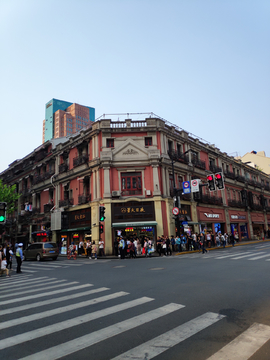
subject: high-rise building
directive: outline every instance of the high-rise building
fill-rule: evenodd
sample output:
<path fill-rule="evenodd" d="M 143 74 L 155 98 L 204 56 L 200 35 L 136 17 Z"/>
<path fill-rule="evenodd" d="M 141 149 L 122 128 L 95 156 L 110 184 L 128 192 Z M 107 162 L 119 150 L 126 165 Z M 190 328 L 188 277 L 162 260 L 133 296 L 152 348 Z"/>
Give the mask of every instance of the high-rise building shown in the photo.
<path fill-rule="evenodd" d="M 79 131 L 83 128 L 88 126 L 91 123 L 95 121 L 95 108 L 90 107 L 77 104 L 56 99 L 53 99 L 46 103 L 45 108 L 45 120 L 43 120 L 43 136 L 42 141 L 43 143 L 54 138 L 69 136 Z"/>

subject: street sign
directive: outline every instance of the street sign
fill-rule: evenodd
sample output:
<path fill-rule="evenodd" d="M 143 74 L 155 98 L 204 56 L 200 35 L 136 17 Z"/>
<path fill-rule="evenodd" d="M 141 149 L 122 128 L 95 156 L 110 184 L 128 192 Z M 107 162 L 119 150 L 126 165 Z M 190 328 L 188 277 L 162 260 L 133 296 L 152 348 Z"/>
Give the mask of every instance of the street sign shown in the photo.
<path fill-rule="evenodd" d="M 179 208 L 175 207 L 172 209 L 173 216 L 174 215 L 178 215 L 179 213 Z"/>
<path fill-rule="evenodd" d="M 199 192 L 199 185 L 200 179 L 195 179 L 191 180 L 191 192 Z"/>
<path fill-rule="evenodd" d="M 186 194 L 187 194 L 191 192 L 190 186 L 190 182 L 189 181 L 185 181 L 184 183 L 183 181 L 183 193 Z"/>

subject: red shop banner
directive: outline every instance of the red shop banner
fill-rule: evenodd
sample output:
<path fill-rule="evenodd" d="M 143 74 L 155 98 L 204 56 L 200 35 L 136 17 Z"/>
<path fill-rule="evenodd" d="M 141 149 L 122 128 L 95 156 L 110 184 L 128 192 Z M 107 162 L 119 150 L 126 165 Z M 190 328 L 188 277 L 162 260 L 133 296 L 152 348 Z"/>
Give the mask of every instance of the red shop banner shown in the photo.
<path fill-rule="evenodd" d="M 225 215 L 224 210 L 218 209 L 211 209 L 207 208 L 197 207 L 199 221 L 206 223 L 216 223 L 225 222 Z"/>
<path fill-rule="evenodd" d="M 248 216 L 246 212 L 236 211 L 229 211 L 229 213 L 230 223 L 234 223 L 241 222 L 245 223 L 248 222 Z"/>
<path fill-rule="evenodd" d="M 251 215 L 251 221 L 254 223 L 263 223 L 265 222 L 264 215 L 265 214 L 254 213 L 252 214 Z"/>

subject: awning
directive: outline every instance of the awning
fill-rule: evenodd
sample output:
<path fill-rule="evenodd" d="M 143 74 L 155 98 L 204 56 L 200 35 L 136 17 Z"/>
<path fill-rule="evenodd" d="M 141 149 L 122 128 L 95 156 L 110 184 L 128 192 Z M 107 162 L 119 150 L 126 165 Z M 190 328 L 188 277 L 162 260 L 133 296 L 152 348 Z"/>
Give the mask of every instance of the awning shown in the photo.
<path fill-rule="evenodd" d="M 158 225 L 156 221 L 146 221 L 144 222 L 126 222 L 116 223 L 112 223 L 112 227 L 116 228 L 129 227 L 142 227 Z"/>
<path fill-rule="evenodd" d="M 200 225 L 200 223 L 191 221 L 188 221 L 188 225 Z"/>
<path fill-rule="evenodd" d="M 87 231 L 91 230 L 91 227 L 82 227 L 80 228 L 65 229 L 59 231 L 62 233 L 63 232 L 81 231 Z"/>
<path fill-rule="evenodd" d="M 257 224 L 265 224 L 265 222 L 263 221 L 252 221 L 252 223 Z"/>

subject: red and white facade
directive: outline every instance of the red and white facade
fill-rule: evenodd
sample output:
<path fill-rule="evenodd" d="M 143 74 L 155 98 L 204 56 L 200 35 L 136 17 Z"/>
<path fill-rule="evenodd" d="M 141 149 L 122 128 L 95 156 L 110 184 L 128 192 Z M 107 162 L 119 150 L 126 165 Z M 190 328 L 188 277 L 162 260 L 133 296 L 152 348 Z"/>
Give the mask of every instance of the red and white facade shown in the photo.
<path fill-rule="evenodd" d="M 18 203 L 19 211 L 13 216 L 17 218 L 16 228 L 9 228 L 14 241 L 19 239 L 28 243 L 39 230 L 51 230 L 50 236 L 53 240 L 68 244 L 72 241 L 77 243 L 90 237 L 97 242 L 101 236 L 105 243 L 105 253 L 112 254 L 114 239 L 121 234 L 126 236 L 135 235 L 141 237 L 146 235 L 154 240 L 160 235 L 175 235 L 175 222 L 172 215 L 174 186 L 180 190 L 183 181 L 198 179 L 205 183 L 208 174 L 222 172 L 225 178 L 225 190 L 210 192 L 207 186 L 202 187 L 202 192 L 200 196 L 196 193 L 180 195 L 181 201 L 180 217 L 181 231 L 193 231 L 198 232 L 205 229 L 224 232 L 237 231 L 241 238 L 252 238 L 268 230 L 270 222 L 270 197 L 269 176 L 238 161 L 211 145 L 202 142 L 159 118 L 147 118 L 140 121 L 114 121 L 107 119 L 97 121 L 89 128 L 61 142 L 48 141 L 23 159 L 13 163 L 0 176 L 5 184 L 17 184 L 17 189 L 22 195 Z M 103 234 L 99 233 L 99 205 L 104 205 L 106 209 Z"/>

